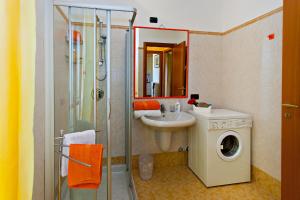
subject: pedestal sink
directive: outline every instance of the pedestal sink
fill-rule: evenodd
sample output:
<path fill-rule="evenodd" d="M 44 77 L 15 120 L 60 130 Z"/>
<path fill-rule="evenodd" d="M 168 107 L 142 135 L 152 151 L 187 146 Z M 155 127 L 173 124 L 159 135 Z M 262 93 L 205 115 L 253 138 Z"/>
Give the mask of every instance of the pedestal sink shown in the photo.
<path fill-rule="evenodd" d="M 141 117 L 142 122 L 146 125 L 152 127 L 155 131 L 159 133 L 159 139 L 160 147 L 162 151 L 168 151 L 171 145 L 171 138 L 172 132 L 174 132 L 182 128 L 185 128 L 190 126 L 194 124 L 195 122 L 195 117 L 185 112 L 176 113 L 174 112 L 166 112 L 160 117 L 151 117 L 145 116 Z"/>

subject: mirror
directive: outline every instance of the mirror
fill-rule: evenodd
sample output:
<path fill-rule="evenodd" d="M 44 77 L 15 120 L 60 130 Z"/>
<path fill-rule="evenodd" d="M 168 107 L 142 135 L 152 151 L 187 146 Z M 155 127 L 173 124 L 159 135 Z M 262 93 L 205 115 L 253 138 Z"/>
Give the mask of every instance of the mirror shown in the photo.
<path fill-rule="evenodd" d="M 134 27 L 134 40 L 135 46 L 134 53 L 135 57 L 134 76 L 134 94 L 135 98 L 187 98 L 188 57 L 189 35 L 189 31 L 187 30 L 143 27 Z"/>

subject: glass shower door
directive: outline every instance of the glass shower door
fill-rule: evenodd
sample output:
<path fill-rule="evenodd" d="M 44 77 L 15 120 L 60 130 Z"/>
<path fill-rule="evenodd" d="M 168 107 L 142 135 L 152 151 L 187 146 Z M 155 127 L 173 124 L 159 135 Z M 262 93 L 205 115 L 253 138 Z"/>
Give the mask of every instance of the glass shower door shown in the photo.
<path fill-rule="evenodd" d="M 59 138 L 63 134 L 93 129 L 96 131 L 96 143 L 100 143 L 104 145 L 103 159 L 102 180 L 99 190 L 69 189 L 67 182 L 68 176 L 62 177 L 60 170 L 60 164 L 61 154 L 56 153 L 54 166 L 55 170 L 55 189 L 56 199 L 71 200 L 107 199 L 107 156 L 107 141 L 108 141 L 106 128 L 107 110 L 106 84 L 105 39 L 100 29 L 100 21 L 96 9 L 65 7 L 67 6 L 54 6 L 54 41 L 54 102 L 54 122 L 55 138 Z M 55 146 L 56 151 L 61 150 L 59 146 Z M 59 139 L 54 142 L 59 143 Z"/>

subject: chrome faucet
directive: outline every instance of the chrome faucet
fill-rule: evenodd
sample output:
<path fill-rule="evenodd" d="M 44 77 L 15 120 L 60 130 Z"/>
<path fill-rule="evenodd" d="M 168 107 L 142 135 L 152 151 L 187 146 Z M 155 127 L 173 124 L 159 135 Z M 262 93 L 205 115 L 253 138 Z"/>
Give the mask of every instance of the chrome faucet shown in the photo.
<path fill-rule="evenodd" d="M 166 110 L 166 108 L 164 104 L 163 104 L 161 104 L 160 106 L 160 110 L 162 113 L 164 117 Z"/>

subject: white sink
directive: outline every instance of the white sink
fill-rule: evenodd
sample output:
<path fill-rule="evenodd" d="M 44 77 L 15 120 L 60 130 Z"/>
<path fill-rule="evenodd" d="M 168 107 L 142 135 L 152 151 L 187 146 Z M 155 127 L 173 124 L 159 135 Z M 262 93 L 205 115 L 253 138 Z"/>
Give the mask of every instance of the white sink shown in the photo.
<path fill-rule="evenodd" d="M 176 113 L 174 112 L 167 112 L 163 115 L 165 116 L 158 117 L 154 117 L 142 116 L 141 119 L 142 120 L 144 124 L 157 128 L 165 129 L 166 128 L 181 128 L 190 126 L 194 124 L 195 122 L 195 117 L 185 112 Z"/>
<path fill-rule="evenodd" d="M 174 132 L 181 129 L 181 128 L 185 128 L 191 126 L 195 123 L 195 117 L 185 112 L 176 113 L 174 112 L 166 112 L 163 116 L 159 117 L 151 117 L 145 116 L 141 117 L 142 122 L 146 125 L 152 127 L 155 131 L 159 133 L 159 137 L 160 147 L 162 151 L 168 151 L 171 145 L 171 138 L 172 132 Z"/>

